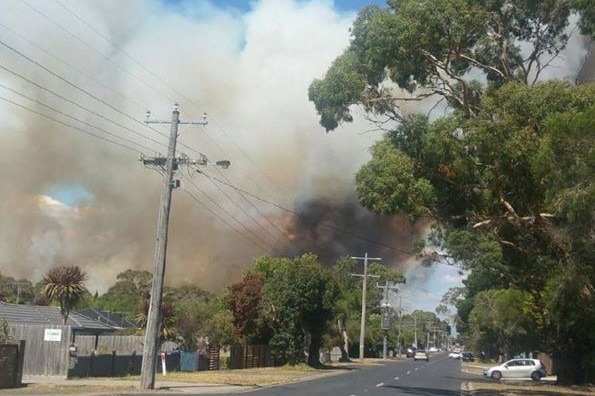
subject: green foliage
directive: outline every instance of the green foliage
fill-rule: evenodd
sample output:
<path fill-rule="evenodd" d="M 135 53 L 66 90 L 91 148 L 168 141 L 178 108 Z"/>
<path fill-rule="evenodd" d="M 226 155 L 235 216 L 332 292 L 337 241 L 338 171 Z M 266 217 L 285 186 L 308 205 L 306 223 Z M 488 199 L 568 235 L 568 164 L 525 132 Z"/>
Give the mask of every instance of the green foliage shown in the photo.
<path fill-rule="evenodd" d="M 533 350 L 538 347 L 540 338 L 537 327 L 530 313 L 534 304 L 532 294 L 511 288 L 509 289 L 492 289 L 481 292 L 475 296 L 474 306 L 469 316 L 470 331 L 473 336 L 473 343 L 476 350 L 484 350 L 496 355 L 503 354 L 510 357 L 527 350 Z"/>
<path fill-rule="evenodd" d="M 107 292 L 97 298 L 95 302 L 95 306 L 100 309 L 118 313 L 129 318 L 134 318 L 140 313 L 139 308 L 143 300 L 149 298 L 152 279 L 152 275 L 149 271 L 127 269 L 127 270 L 117 275 L 115 284 L 109 288 Z"/>
<path fill-rule="evenodd" d="M 322 340 L 322 336 L 326 330 L 327 321 L 332 311 L 336 297 L 336 289 L 329 272 L 322 267 L 314 254 L 306 254 L 295 259 L 290 263 L 285 263 L 278 268 L 264 285 L 261 307 L 265 319 L 269 321 L 274 333 L 271 343 L 278 358 L 290 364 L 295 364 L 303 361 L 303 340 L 306 335 L 309 339 L 308 347 L 310 352 L 308 362 L 311 366 L 319 364 L 318 353 Z"/>
<path fill-rule="evenodd" d="M 491 91 L 483 100 L 475 118 L 463 118 L 452 115 L 424 127 L 423 120 L 410 118 L 378 144 L 371 161 L 359 171 L 366 177 L 358 180 L 358 193 L 363 204 L 375 211 L 383 204 L 383 212 L 389 213 L 404 210 L 414 218 L 426 211 L 438 225 L 424 248 L 433 247 L 444 253 L 433 255 L 420 251 L 432 259 L 455 263 L 471 271 L 465 283 L 464 300 L 457 302 L 461 324 L 459 330 L 473 334 L 477 343 L 485 342 L 477 314 L 472 311 L 482 303 L 482 291 L 493 289 L 517 290 L 530 294 L 525 313 L 530 322 L 520 322 L 523 329 L 540 330 L 539 337 L 533 333 L 517 342 L 513 334 L 495 332 L 501 338 L 509 338 L 510 345 L 498 340 L 501 349 L 524 343 L 526 348 L 533 348 L 538 340 L 544 349 L 574 348 L 567 333 L 563 338 L 549 319 L 555 318 L 562 305 L 547 306 L 550 298 L 579 290 L 564 284 L 573 277 L 558 275 L 579 272 L 587 277 L 586 290 L 592 290 L 595 223 L 594 161 L 595 86 L 575 87 L 563 82 L 550 82 L 530 86 L 513 82 Z M 422 202 L 409 203 L 418 195 L 415 185 L 418 180 L 431 185 L 429 198 Z M 560 279 L 557 292 L 544 296 L 543 292 L 552 279 Z M 565 381 L 584 381 L 578 374 Z M 591 310 L 579 311 L 589 321 Z M 570 295 L 556 301 L 575 301 Z"/>
<path fill-rule="evenodd" d="M 13 334 L 9 324 L 6 320 L 2 320 L 1 322 L 0 320 L 0 344 L 9 344 L 14 342 Z"/>
<path fill-rule="evenodd" d="M 432 187 L 428 181 L 421 178 L 416 178 L 414 172 L 414 165 L 410 158 L 395 148 L 391 142 L 384 140 L 375 144 L 372 150 L 373 159 L 362 167 L 356 175 L 356 190 L 362 205 L 377 213 L 396 213 L 403 211 L 413 218 L 421 217 L 430 213 L 428 207 L 431 206 L 433 195 Z"/>
<path fill-rule="evenodd" d="M 353 25 L 351 45 L 333 63 L 323 79 L 316 80 L 310 85 L 309 96 L 320 116 L 320 123 L 327 131 L 335 129 L 340 123 L 353 121 L 349 106 L 357 104 L 363 106 L 366 112 L 398 121 L 404 118 L 398 104 L 400 100 L 416 100 L 434 95 L 446 99 L 450 106 L 468 117 L 479 114 L 485 87 L 469 76 L 482 73 L 489 87 L 500 87 L 506 83 L 518 81 L 524 84 L 534 84 L 550 63 L 543 60 L 556 56 L 567 44 L 569 38 L 566 31 L 571 13 L 576 12 L 582 16 L 581 23 L 584 32 L 593 34 L 595 17 L 592 5 L 588 0 L 555 0 L 522 2 L 507 0 L 480 2 L 472 0 L 390 0 L 386 9 L 370 6 L 361 10 Z"/>
<path fill-rule="evenodd" d="M 76 307 L 83 297 L 88 292 L 84 287 L 84 283 L 87 278 L 86 272 L 77 266 L 61 266 L 50 269 L 43 278 L 43 287 L 42 291 L 43 295 L 47 297 L 49 301 L 55 301 L 59 303 L 61 313 L 66 324 L 71 310 Z"/>
<path fill-rule="evenodd" d="M 25 279 L 17 280 L 11 277 L 0 275 L 0 301 L 16 304 L 30 304 L 35 298 L 35 290 L 31 282 Z"/>

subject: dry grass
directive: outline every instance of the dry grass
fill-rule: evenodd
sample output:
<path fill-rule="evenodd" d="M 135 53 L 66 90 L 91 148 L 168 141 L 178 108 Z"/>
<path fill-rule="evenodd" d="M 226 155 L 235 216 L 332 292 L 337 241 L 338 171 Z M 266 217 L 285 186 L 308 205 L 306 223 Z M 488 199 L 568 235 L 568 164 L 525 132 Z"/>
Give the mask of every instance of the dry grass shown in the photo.
<path fill-rule="evenodd" d="M 6 389 L 0 389 L 0 395 L 37 394 L 56 394 L 60 395 L 65 394 L 80 394 L 99 393 L 112 394 L 117 389 L 118 393 L 124 393 L 138 391 L 134 385 L 126 386 L 115 386 L 73 385 L 59 385 L 37 384 L 30 384 L 25 387 Z"/>
<path fill-rule="evenodd" d="M 165 376 L 158 374 L 155 381 L 169 381 L 197 383 L 237 385 L 244 386 L 265 386 L 282 383 L 289 382 L 311 376 L 330 373 L 328 370 L 319 370 L 303 365 L 305 366 L 287 367 L 276 367 L 236 370 L 205 371 L 188 373 L 184 372 L 179 372 L 169 373 Z"/>

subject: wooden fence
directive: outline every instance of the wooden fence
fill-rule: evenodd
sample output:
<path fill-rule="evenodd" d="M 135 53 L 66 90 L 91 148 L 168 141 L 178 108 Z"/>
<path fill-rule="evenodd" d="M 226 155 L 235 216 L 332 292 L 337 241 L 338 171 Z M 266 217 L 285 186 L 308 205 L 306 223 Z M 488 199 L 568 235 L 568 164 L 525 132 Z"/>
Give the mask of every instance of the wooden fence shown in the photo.
<path fill-rule="evenodd" d="M 126 354 L 131 354 L 135 352 L 138 354 L 142 354 L 143 349 L 144 337 L 131 335 L 124 336 L 120 335 L 100 335 L 98 338 L 97 348 L 95 348 L 96 337 L 92 335 L 76 335 L 75 343 L 76 343 L 78 350 L 78 354 L 83 355 L 89 355 L 95 351 L 100 354 L 110 354 L 115 350 L 119 355 Z M 160 351 L 165 352 L 170 351 L 178 346 L 175 342 L 167 341 L 160 345 Z"/>
<path fill-rule="evenodd" d="M 15 340 L 25 340 L 26 344 L 23 369 L 23 376 L 41 375 L 46 376 L 57 376 L 66 378 L 69 365 L 69 348 L 71 334 L 70 331 L 70 326 L 38 325 L 13 324 L 11 327 L 14 331 L 13 336 Z M 51 330 L 51 336 L 48 336 L 47 330 Z"/>
<path fill-rule="evenodd" d="M 274 362 L 268 350 L 268 345 L 255 345 L 245 346 L 237 345 L 231 347 L 230 354 L 230 369 L 238 369 L 262 367 L 274 366 Z"/>

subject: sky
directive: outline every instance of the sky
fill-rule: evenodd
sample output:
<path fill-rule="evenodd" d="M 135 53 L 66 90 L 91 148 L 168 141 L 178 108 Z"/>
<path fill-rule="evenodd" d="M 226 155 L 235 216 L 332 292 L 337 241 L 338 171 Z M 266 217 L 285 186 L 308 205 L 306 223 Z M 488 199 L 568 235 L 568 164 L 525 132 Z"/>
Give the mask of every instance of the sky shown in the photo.
<path fill-rule="evenodd" d="M 161 181 L 159 170 L 145 168 L 139 159 L 166 154 L 168 124 L 143 125 L 146 110 L 150 108 L 153 120 L 170 120 L 173 102 L 179 102 L 182 121 L 200 120 L 206 112 L 209 125 L 180 125 L 178 152 L 192 159 L 205 154 L 211 163 L 224 158 L 232 161 L 230 169 L 183 167 L 176 175 L 182 186 L 174 191 L 170 221 L 166 284 L 192 283 L 215 293 L 236 280 L 255 257 L 267 254 L 292 257 L 313 250 L 327 266 L 344 255 L 381 257 L 384 265 L 405 272 L 408 282 L 401 287 L 403 309 L 434 310 L 445 291 L 462 283 L 456 268 L 443 265 L 421 268 L 410 252 L 413 241 L 424 233 L 426 224 L 411 224 L 401 216 L 379 216 L 360 208 L 354 193 L 354 173 L 370 158 L 369 147 L 381 137 L 356 108 L 354 121 L 327 134 L 319 124 L 313 104 L 308 101 L 307 90 L 313 79 L 323 77 L 331 62 L 349 45 L 349 29 L 363 1 L 300 1 L 290 0 L 162 2 L 158 1 L 82 0 L 25 1 L 5 0 L 0 18 L 0 209 L 0 274 L 38 281 L 48 269 L 58 265 L 79 265 L 87 270 L 92 281 L 88 288 L 103 293 L 116 281 L 116 275 L 130 268 L 152 271 Z"/>

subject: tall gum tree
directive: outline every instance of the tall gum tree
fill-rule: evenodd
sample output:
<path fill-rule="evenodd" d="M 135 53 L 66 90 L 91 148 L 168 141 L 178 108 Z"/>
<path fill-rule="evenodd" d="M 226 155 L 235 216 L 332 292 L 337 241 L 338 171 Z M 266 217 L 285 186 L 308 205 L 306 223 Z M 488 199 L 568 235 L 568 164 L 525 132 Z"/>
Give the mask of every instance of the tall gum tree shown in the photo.
<path fill-rule="evenodd" d="M 458 305 L 467 307 L 460 319 L 469 318 L 475 296 L 483 290 L 515 288 L 530 294 L 533 306 L 525 309 L 541 337 L 540 341 L 558 360 L 558 383 L 566 384 L 593 381 L 595 335 L 585 333 L 595 322 L 593 251 L 594 220 L 593 185 L 593 87 L 574 87 L 564 83 L 539 83 L 544 71 L 568 43 L 569 16 L 577 12 L 581 18 L 579 24 L 584 33 L 593 34 L 594 16 L 591 2 L 554 0 L 541 1 L 389 0 L 387 9 L 371 6 L 362 10 L 353 25 L 351 45 L 332 64 L 324 77 L 311 83 L 308 94 L 320 116 L 320 124 L 328 131 L 352 120 L 351 107 L 358 104 L 389 133 L 372 148 L 372 159 L 357 173 L 356 186 L 361 203 L 374 212 L 390 214 L 404 211 L 412 220 L 420 217 L 431 218 L 436 226 L 429 240 L 437 244 L 441 253 L 425 257 L 428 262 L 439 259 L 458 263 L 471 271 L 471 290 Z M 404 100 L 420 100 L 432 96 L 445 101 L 453 112 L 431 123 L 425 116 L 405 115 L 399 105 Z"/>
<path fill-rule="evenodd" d="M 388 0 L 386 9 L 371 5 L 360 11 L 351 30 L 352 39 L 348 48 L 332 64 L 324 78 L 313 81 L 309 88 L 309 96 L 320 116 L 320 123 L 328 131 L 335 129 L 340 123 L 352 121 L 350 106 L 361 105 L 381 126 L 386 121 L 402 121 L 403 113 L 399 105 L 403 100 L 416 101 L 433 96 L 446 101 L 452 107 L 460 110 L 467 116 L 477 116 L 484 86 L 477 81 L 486 81 L 490 86 L 497 87 L 509 82 L 518 82 L 530 85 L 537 82 L 551 62 L 568 44 L 569 17 L 574 13 L 581 15 L 580 24 L 584 33 L 592 34 L 595 18 L 591 1 L 585 0 L 570 0 L 517 1 L 503 0 Z"/>

